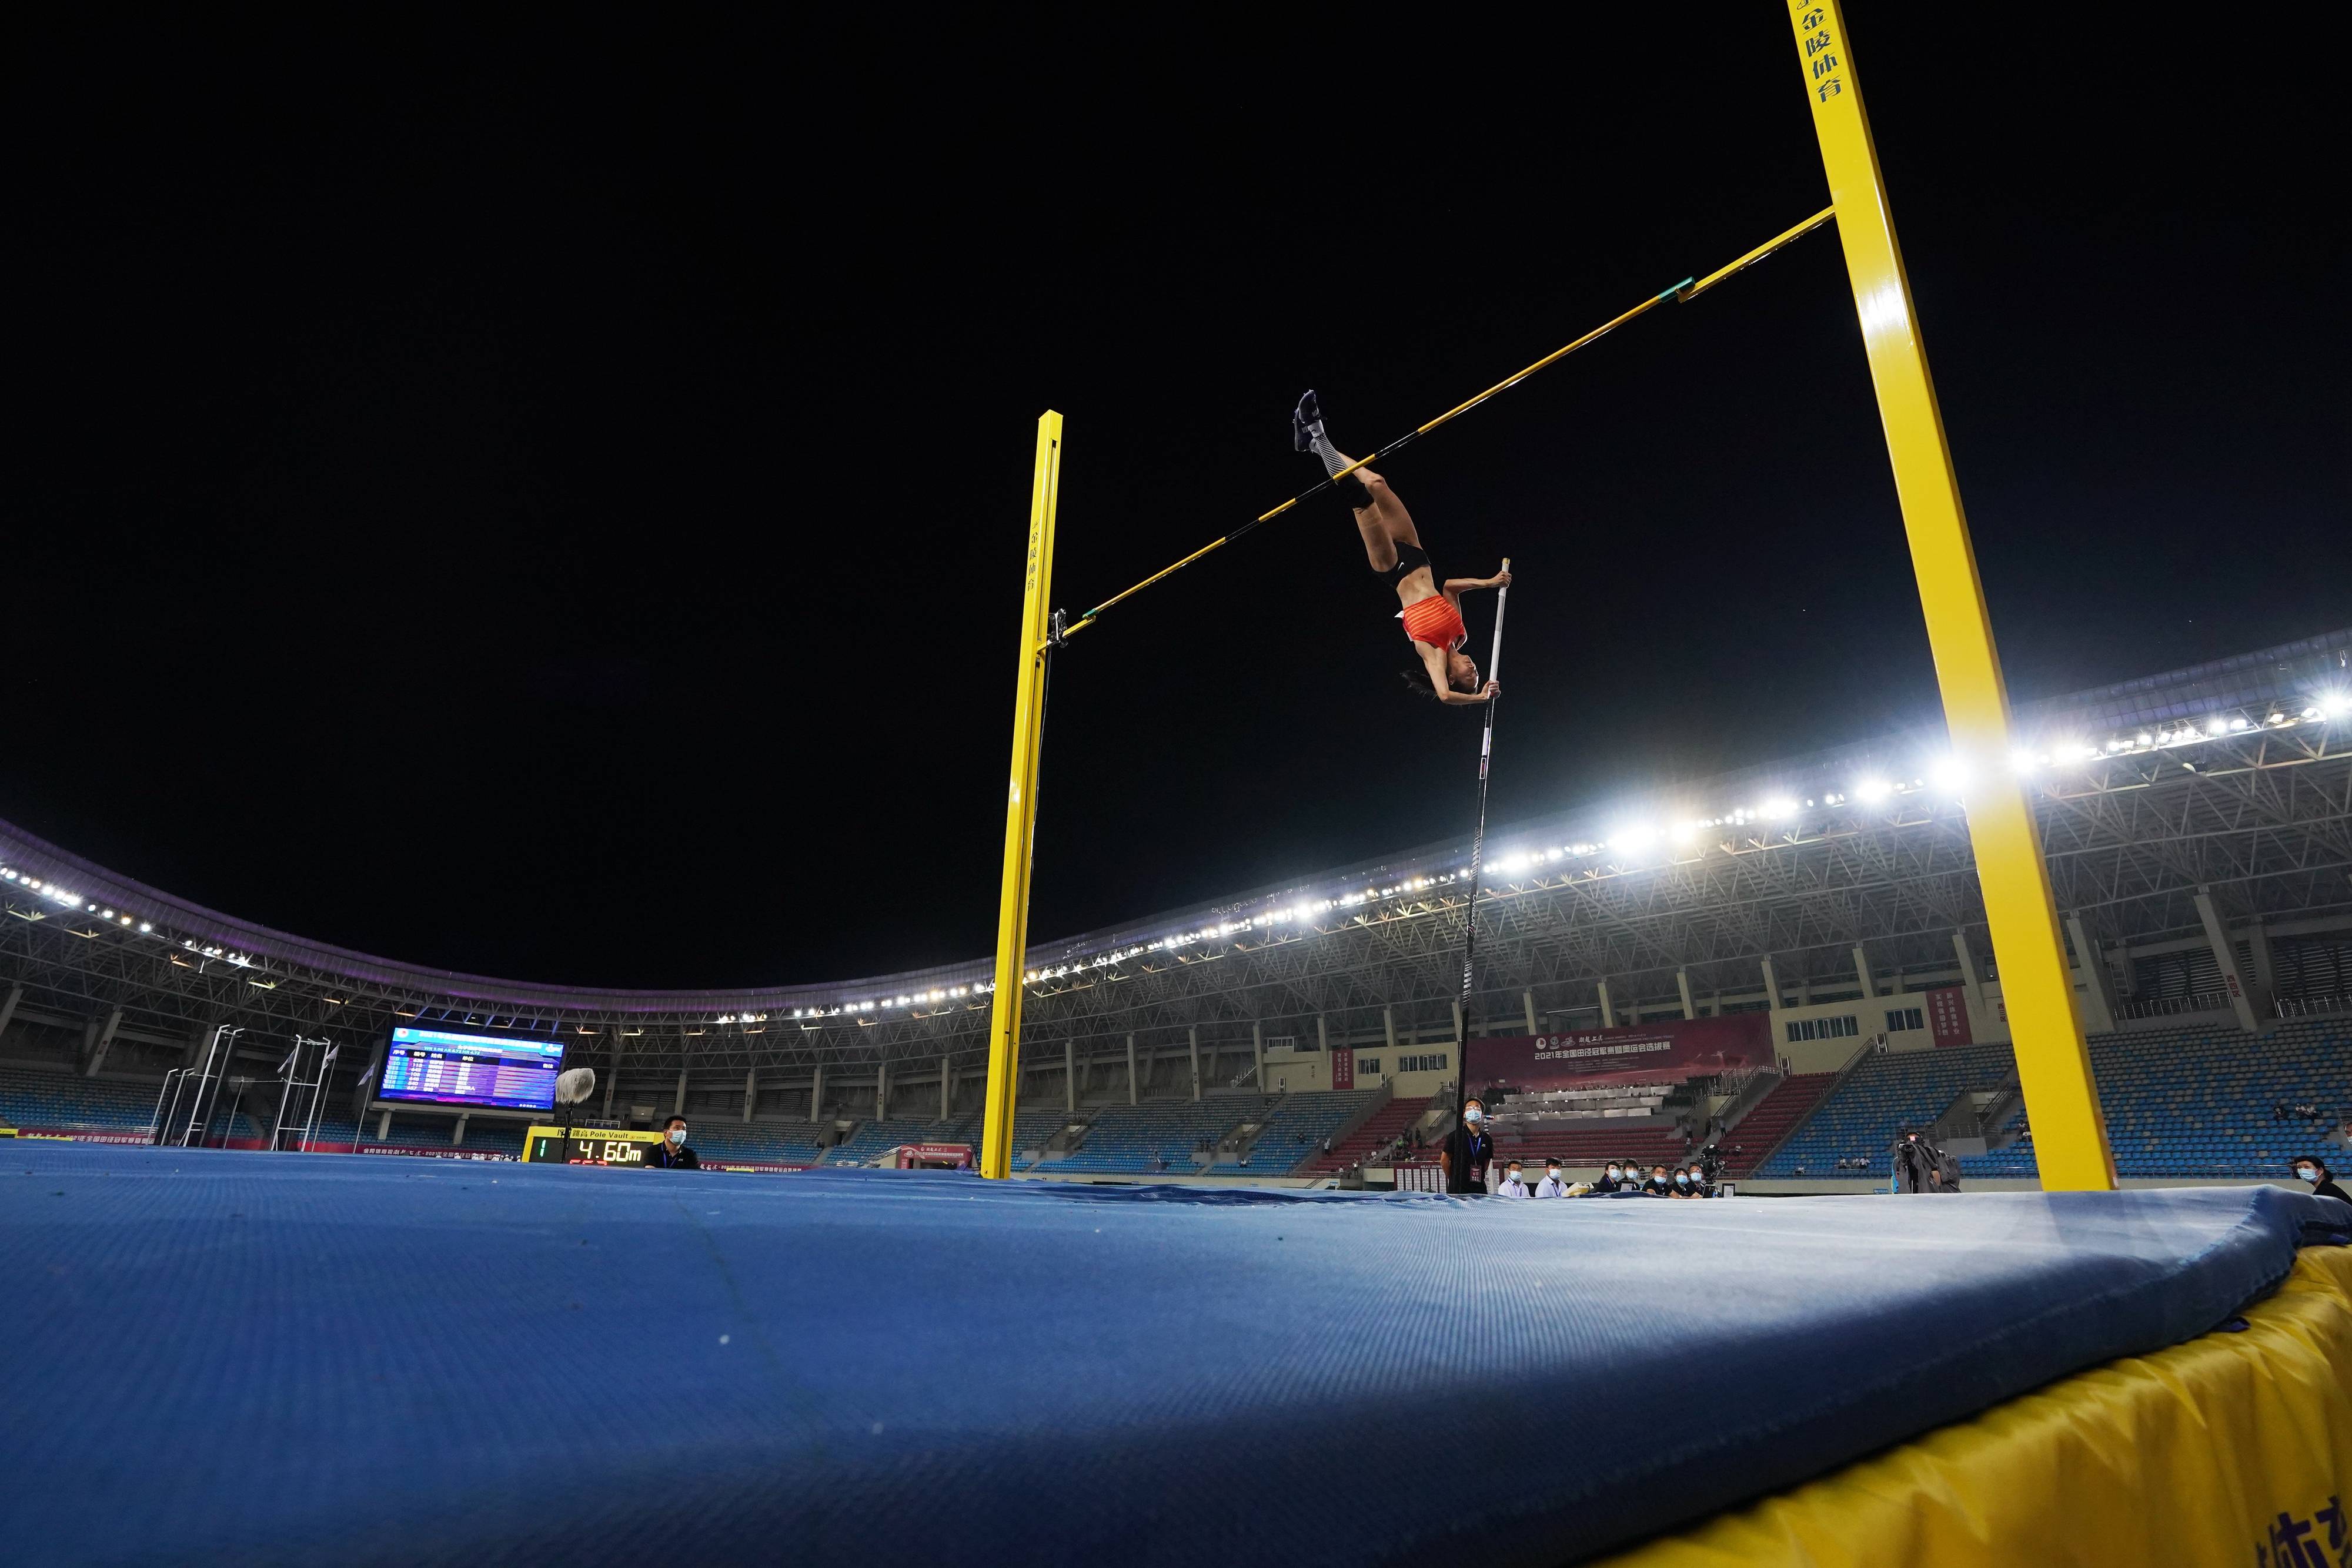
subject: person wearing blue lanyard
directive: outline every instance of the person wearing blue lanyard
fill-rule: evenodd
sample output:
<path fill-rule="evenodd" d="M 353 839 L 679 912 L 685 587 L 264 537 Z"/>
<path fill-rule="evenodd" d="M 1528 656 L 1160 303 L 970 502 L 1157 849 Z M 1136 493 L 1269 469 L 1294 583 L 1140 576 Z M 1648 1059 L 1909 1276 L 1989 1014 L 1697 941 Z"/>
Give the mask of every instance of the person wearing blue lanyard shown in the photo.
<path fill-rule="evenodd" d="M 695 1152 L 686 1145 L 687 1121 L 682 1115 L 672 1115 L 666 1124 L 663 1140 L 646 1157 L 645 1164 L 651 1168 L 698 1169 L 698 1160 Z"/>
<path fill-rule="evenodd" d="M 1494 1155 L 1493 1140 L 1484 1128 L 1485 1115 L 1483 1102 L 1474 1097 L 1465 1103 L 1462 1121 L 1447 1138 L 1440 1153 L 1440 1163 L 1445 1177 L 1445 1189 L 1449 1194 L 1483 1196 L 1486 1194 L 1486 1178 Z"/>

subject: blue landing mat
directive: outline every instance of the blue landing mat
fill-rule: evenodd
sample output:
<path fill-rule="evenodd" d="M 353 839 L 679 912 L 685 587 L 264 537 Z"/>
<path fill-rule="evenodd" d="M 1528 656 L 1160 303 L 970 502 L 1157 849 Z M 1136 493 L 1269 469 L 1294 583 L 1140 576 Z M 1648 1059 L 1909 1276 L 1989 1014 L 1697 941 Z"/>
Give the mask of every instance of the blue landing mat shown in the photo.
<path fill-rule="evenodd" d="M 1483 1564 L 1553 1564 L 1696 1518 L 2099 1362 L 2200 1334 L 2284 1277 L 2298 1242 L 2352 1218 L 2343 1205 L 2270 1188 L 1675 1203 L 1523 1202 L 1071 1186 L 871 1171 L 755 1176 L 0 1144 L 1 1550 L 14 1562 L 772 1563 L 1362 1564 L 1467 1549 Z"/>

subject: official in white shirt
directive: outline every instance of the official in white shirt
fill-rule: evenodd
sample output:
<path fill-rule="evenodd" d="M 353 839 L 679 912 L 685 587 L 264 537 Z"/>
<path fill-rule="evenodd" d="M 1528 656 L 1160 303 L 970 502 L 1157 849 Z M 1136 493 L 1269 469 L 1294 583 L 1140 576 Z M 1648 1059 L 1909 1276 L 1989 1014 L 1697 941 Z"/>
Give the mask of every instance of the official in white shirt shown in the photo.
<path fill-rule="evenodd" d="M 1548 1160 L 1545 1176 L 1534 1190 L 1533 1197 L 1540 1198 L 1562 1197 L 1568 1196 L 1568 1186 L 1562 1180 L 1559 1161 L 1556 1158 Z"/>
<path fill-rule="evenodd" d="M 1507 1171 L 1496 1190 L 1496 1196 L 1523 1198 L 1530 1196 L 1524 1180 L 1522 1168 L 1518 1160 L 1513 1159 L 1509 1163 Z"/>

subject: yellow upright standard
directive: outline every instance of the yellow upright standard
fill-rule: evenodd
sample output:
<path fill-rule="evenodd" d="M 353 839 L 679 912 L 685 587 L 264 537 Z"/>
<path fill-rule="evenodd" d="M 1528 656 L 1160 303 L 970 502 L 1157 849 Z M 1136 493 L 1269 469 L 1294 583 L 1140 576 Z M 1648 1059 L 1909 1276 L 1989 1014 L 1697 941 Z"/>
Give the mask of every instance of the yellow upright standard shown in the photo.
<path fill-rule="evenodd" d="M 2012 764 L 2008 700 L 1956 479 L 1842 19 L 1834 0 L 1790 0 L 1795 37 L 1882 416 L 1962 789 L 2042 1186 L 2048 1190 L 2110 1189 L 2117 1185 L 2033 813 Z"/>
<path fill-rule="evenodd" d="M 1010 1174 L 1013 1120 L 1017 1098 L 1026 935 L 1050 625 L 1050 596 L 1063 423 L 1060 413 L 1047 410 L 1038 421 L 1009 789 L 1007 800 L 989 1063 L 980 1170 L 984 1178 L 1003 1178 Z"/>

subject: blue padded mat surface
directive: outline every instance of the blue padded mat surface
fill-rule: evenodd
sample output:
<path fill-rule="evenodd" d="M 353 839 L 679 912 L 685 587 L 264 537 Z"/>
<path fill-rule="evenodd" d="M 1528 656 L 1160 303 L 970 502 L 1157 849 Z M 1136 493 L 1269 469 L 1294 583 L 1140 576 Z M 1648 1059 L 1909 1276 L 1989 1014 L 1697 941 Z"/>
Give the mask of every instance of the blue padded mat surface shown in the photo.
<path fill-rule="evenodd" d="M 969 1176 L 848 1171 L 761 1176 L 0 1144 L 0 1369 L 13 1410 L 0 1435 L 0 1540 L 12 1562 L 767 1563 L 1361 1564 L 1467 1548 L 1483 1564 L 1554 1564 L 1687 1521 L 1989 1406 L 2069 1371 L 2200 1334 L 2285 1276 L 2299 1241 L 2352 1218 L 2337 1203 L 2269 1188 L 1674 1203 L 1530 1202 L 982 1183 Z"/>

